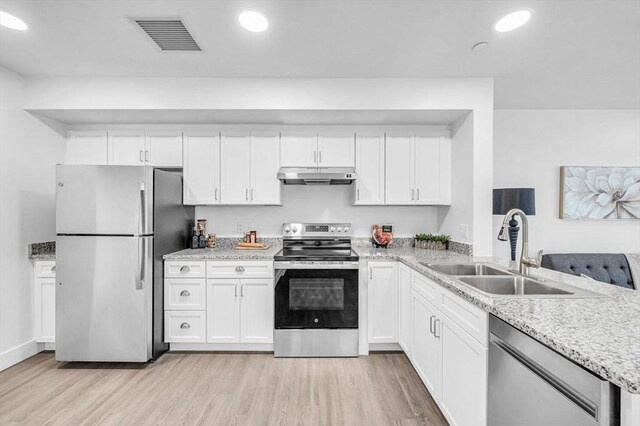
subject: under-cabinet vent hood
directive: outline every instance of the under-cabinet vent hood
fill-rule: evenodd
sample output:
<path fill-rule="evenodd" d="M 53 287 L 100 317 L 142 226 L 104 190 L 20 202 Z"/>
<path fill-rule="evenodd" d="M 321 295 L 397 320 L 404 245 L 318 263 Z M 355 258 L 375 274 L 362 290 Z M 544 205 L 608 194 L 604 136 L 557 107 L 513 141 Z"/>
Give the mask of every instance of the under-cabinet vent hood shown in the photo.
<path fill-rule="evenodd" d="M 284 184 L 295 185 L 350 185 L 357 177 L 354 168 L 300 168 L 284 167 L 279 170 L 277 176 Z"/>

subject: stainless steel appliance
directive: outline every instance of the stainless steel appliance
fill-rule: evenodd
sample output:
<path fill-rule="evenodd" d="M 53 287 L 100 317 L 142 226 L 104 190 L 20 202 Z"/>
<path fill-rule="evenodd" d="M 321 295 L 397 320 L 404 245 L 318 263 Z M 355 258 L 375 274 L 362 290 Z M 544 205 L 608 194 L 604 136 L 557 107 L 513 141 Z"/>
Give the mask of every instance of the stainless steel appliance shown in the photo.
<path fill-rule="evenodd" d="M 488 425 L 522 426 L 539 425 L 608 425 L 619 424 L 619 388 L 569 360 L 499 319 L 491 315 L 490 320 L 489 374 L 488 385 Z"/>
<path fill-rule="evenodd" d="M 350 185 L 357 177 L 354 168 L 334 168 L 308 167 L 304 168 L 282 167 L 277 174 L 277 178 L 285 184 L 294 185 Z"/>
<path fill-rule="evenodd" d="M 57 170 L 56 215 L 56 360 L 61 361 L 104 361 L 145 362 L 158 356 L 169 348 L 163 341 L 163 272 L 162 255 L 185 248 L 189 225 L 194 219 L 194 209 L 182 205 L 182 174 L 141 166 L 100 166 L 58 165 Z"/>
<path fill-rule="evenodd" d="M 351 248 L 351 225 L 344 223 L 284 223 L 283 228 L 283 248 L 274 258 L 276 278 L 275 293 L 275 313 L 274 352 L 276 357 L 324 357 L 339 356 L 346 357 L 358 355 L 358 256 Z"/>

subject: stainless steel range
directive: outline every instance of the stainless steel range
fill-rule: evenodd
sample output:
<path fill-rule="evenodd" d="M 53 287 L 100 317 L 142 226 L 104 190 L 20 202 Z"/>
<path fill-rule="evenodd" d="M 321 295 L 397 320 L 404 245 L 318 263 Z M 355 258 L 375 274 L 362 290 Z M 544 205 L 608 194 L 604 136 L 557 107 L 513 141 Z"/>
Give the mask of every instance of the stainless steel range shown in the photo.
<path fill-rule="evenodd" d="M 347 223 L 285 223 L 282 228 L 283 236 L 283 249 L 274 256 L 274 263 L 276 275 L 274 349 L 275 357 L 349 357 L 358 355 L 358 256 L 351 248 L 351 225 Z"/>

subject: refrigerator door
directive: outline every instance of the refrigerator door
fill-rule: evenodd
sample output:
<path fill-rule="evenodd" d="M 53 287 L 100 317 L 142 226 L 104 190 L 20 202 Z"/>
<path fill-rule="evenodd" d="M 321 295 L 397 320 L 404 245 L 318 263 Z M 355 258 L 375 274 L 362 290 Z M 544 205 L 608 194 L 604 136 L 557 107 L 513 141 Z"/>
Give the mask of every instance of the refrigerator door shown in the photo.
<path fill-rule="evenodd" d="M 147 235 L 153 232 L 152 202 L 153 198 L 153 169 L 145 166 L 103 166 L 57 165 L 56 208 L 56 233 L 76 235 Z"/>
<path fill-rule="evenodd" d="M 56 361 L 103 361 L 146 362 L 152 357 L 152 341 L 153 237 L 79 236 L 59 236 L 57 240 L 56 279 Z"/>

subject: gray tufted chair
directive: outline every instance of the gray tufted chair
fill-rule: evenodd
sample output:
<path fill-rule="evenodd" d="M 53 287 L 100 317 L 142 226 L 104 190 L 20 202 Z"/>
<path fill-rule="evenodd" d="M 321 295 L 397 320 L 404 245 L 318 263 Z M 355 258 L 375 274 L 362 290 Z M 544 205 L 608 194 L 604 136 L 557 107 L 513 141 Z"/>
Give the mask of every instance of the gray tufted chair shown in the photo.
<path fill-rule="evenodd" d="M 543 254 L 541 267 L 579 276 L 583 274 L 599 281 L 631 289 L 635 288 L 633 279 L 626 256 L 622 254 L 589 254 L 585 253 L 575 254 Z"/>

